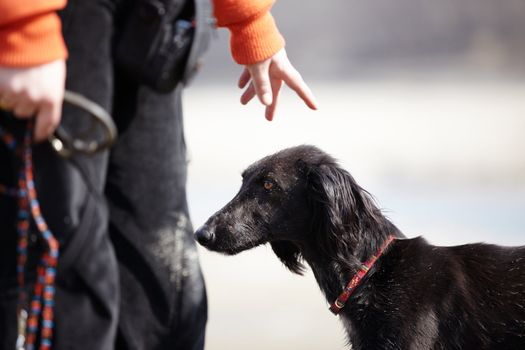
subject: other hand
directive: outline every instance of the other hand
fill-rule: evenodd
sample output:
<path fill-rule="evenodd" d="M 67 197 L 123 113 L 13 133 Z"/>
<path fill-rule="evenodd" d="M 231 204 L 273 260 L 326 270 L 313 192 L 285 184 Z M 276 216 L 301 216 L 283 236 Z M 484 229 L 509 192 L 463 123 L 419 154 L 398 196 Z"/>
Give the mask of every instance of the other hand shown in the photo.
<path fill-rule="evenodd" d="M 58 60 L 37 66 L 19 68 L 0 66 L 0 108 L 11 111 L 17 118 L 26 119 L 36 116 L 34 136 L 36 142 L 45 140 L 48 136 L 52 134 L 60 122 L 64 90 L 66 69 L 64 60 Z"/>
<path fill-rule="evenodd" d="M 262 104 L 266 106 L 265 112 L 265 116 L 267 120 L 271 121 L 275 114 L 280 92 L 283 82 L 296 92 L 310 109 L 317 110 L 317 103 L 315 97 L 304 81 L 300 74 L 292 65 L 287 56 L 285 49 L 283 48 L 267 60 L 246 66 L 239 79 L 238 86 L 243 89 L 248 85 L 241 97 L 241 104 L 247 104 L 256 95 Z"/>

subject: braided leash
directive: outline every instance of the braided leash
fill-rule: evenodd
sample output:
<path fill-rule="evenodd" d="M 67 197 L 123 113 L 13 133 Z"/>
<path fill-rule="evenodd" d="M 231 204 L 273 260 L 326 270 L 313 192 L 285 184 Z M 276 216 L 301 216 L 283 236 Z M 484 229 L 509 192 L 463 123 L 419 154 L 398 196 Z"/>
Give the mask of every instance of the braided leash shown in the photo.
<path fill-rule="evenodd" d="M 8 148 L 19 158 L 22 164 L 19 172 L 17 188 L 9 188 L 0 184 L 0 194 L 17 198 L 18 206 L 18 214 L 17 231 L 18 235 L 17 256 L 17 276 L 19 292 L 17 349 L 36 350 L 38 338 L 40 341 L 39 350 L 50 350 L 52 346 L 54 297 L 55 291 L 54 286 L 57 261 L 59 253 L 59 245 L 49 229 L 41 213 L 33 178 L 32 141 L 33 121 L 28 121 L 22 144 L 18 146 L 15 137 L 0 127 L 0 137 Z M 28 295 L 25 284 L 25 274 L 28 251 L 28 234 L 32 220 L 45 244 L 43 255 L 37 267 L 37 275 L 30 304 L 28 305 Z M 29 306 L 29 311 L 25 310 Z"/>

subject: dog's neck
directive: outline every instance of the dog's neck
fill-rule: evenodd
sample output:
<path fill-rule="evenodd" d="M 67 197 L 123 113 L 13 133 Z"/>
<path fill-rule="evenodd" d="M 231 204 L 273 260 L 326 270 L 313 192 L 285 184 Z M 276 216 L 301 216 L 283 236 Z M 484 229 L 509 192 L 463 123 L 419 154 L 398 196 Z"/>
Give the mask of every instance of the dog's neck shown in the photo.
<path fill-rule="evenodd" d="M 337 298 L 347 284 L 361 267 L 363 262 L 368 259 L 379 250 L 382 245 L 391 235 L 400 238 L 405 236 L 385 217 L 380 217 L 381 221 L 376 223 L 376 225 L 366 225 L 361 229 L 356 232 L 346 232 L 342 234 L 351 234 L 357 238 L 357 243 L 353 249 L 349 248 L 338 250 L 335 257 L 319 248 L 315 241 L 306 242 L 300 247 L 301 253 L 306 262 L 310 265 L 316 279 L 328 302 L 331 303 Z M 366 229 L 374 226 L 374 230 Z"/>

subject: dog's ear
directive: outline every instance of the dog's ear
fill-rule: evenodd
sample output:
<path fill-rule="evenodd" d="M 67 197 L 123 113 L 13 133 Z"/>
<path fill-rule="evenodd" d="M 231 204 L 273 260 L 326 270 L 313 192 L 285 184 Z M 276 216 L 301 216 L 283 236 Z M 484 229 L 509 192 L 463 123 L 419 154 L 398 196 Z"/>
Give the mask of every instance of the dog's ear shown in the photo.
<path fill-rule="evenodd" d="M 340 229 L 349 224 L 355 217 L 356 201 L 355 190 L 356 184 L 352 177 L 343 169 L 334 164 L 321 164 L 317 165 L 312 165 L 308 168 L 307 177 L 307 185 L 309 189 L 309 197 L 311 202 L 317 210 L 321 211 L 327 224 L 331 226 L 335 229 Z"/>
<path fill-rule="evenodd" d="M 360 232 L 367 223 L 376 218 L 377 209 L 372 199 L 367 192 L 360 187 L 349 173 L 340 167 L 333 161 L 328 161 L 320 164 L 309 165 L 307 173 L 307 184 L 310 203 L 313 214 L 313 226 L 317 233 L 316 239 L 321 249 L 323 249 L 331 256 L 340 252 L 351 252 L 358 243 Z"/>
<path fill-rule="evenodd" d="M 299 250 L 293 243 L 286 241 L 275 241 L 271 242 L 271 246 L 274 252 L 287 268 L 294 273 L 301 275 L 305 272 L 305 265 L 301 262 L 302 258 Z"/>

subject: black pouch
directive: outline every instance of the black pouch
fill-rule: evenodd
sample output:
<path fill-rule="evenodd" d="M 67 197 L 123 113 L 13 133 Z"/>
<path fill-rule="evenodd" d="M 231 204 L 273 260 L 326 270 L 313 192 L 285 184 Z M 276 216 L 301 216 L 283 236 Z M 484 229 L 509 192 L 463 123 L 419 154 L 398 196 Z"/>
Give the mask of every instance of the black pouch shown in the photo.
<path fill-rule="evenodd" d="M 187 84 L 199 68 L 202 55 L 208 47 L 214 22 L 211 18 L 211 5 L 210 0 L 136 0 L 132 11 L 128 17 L 120 37 L 117 41 L 115 57 L 118 66 L 139 82 L 148 86 L 159 92 L 170 92 L 180 82 Z"/>

